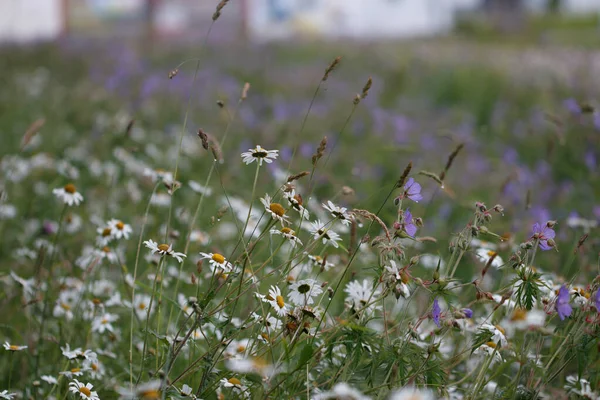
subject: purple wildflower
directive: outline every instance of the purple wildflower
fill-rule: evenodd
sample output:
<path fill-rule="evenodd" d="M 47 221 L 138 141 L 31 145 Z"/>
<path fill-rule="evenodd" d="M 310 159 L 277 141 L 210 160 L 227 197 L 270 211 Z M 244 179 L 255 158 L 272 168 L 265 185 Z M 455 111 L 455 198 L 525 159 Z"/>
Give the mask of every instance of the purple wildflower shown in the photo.
<path fill-rule="evenodd" d="M 403 226 L 404 230 L 409 236 L 414 237 L 417 231 L 417 227 L 414 222 L 412 215 L 408 209 L 406 209 L 403 215 Z"/>
<path fill-rule="evenodd" d="M 539 245 L 540 249 L 544 250 L 550 250 L 554 247 L 547 243 L 549 239 L 554 239 L 555 235 L 555 231 L 546 224 L 543 225 L 539 223 L 534 223 L 532 230 L 532 237 L 536 236 L 539 241 Z"/>
<path fill-rule="evenodd" d="M 432 313 L 432 318 L 435 324 L 439 327 L 440 327 L 441 308 L 440 308 L 437 297 L 435 298 L 433 302 Z"/>
<path fill-rule="evenodd" d="M 569 290 L 563 285 L 560 289 L 556 301 L 555 308 L 561 320 L 563 320 L 567 317 L 571 315 L 572 311 L 572 307 L 569 304 L 570 297 Z"/>
<path fill-rule="evenodd" d="M 404 186 L 404 197 L 406 197 L 416 202 L 418 202 L 424 198 L 421 194 L 421 185 L 414 180 L 414 178 L 410 177 Z"/>
<path fill-rule="evenodd" d="M 598 289 L 596 293 L 595 300 L 595 306 L 598 312 L 600 313 L 600 289 Z"/>
<path fill-rule="evenodd" d="M 473 312 L 472 310 L 468 308 L 465 308 L 461 310 L 463 314 L 464 314 L 466 318 L 472 318 Z"/>

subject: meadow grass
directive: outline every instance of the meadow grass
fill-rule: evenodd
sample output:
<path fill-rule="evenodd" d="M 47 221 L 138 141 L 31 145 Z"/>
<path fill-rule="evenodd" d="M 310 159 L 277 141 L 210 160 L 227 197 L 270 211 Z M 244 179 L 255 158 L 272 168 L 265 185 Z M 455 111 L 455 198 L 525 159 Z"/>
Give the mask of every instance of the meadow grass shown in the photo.
<path fill-rule="evenodd" d="M 127 44 L 76 42 L 2 50 L 1 177 L 0 232 L 2 331 L 6 345 L 1 361 L 3 398 L 146 398 L 476 399 L 597 398 L 598 388 L 598 237 L 600 178 L 598 170 L 600 116 L 595 109 L 592 78 L 573 76 L 573 86 L 546 70 L 533 75 L 526 49 L 511 53 L 500 68 L 489 61 L 489 49 L 451 63 L 429 52 L 431 43 L 364 45 L 226 46 L 208 41 L 198 49 L 157 47 L 148 55 Z"/>

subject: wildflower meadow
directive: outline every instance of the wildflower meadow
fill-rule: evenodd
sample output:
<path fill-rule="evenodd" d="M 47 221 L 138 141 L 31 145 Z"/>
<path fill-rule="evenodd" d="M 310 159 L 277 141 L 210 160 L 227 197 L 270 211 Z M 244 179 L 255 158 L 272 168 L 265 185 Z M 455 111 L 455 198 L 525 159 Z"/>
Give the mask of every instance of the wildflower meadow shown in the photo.
<path fill-rule="evenodd" d="M 581 71 L 581 59 L 590 60 L 586 51 L 535 50 L 524 46 L 496 49 L 471 43 L 346 44 L 322 45 L 222 45 L 208 28 L 204 43 L 169 47 L 77 41 L 1 50 L 0 255 L 1 399 L 599 399 L 600 278 L 598 224 L 600 217 L 600 112 L 596 112 L 597 80 Z M 227 11 L 221 1 L 212 23 Z M 442 55 L 457 45 L 454 58 Z"/>

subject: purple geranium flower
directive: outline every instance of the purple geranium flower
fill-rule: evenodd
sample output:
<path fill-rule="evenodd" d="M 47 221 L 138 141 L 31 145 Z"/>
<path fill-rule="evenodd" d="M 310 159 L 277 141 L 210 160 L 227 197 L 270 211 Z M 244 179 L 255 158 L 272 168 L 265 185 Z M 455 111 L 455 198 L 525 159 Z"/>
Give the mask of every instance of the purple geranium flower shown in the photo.
<path fill-rule="evenodd" d="M 555 231 L 546 224 L 543 225 L 539 223 L 534 223 L 532 230 L 532 237 L 537 235 L 539 241 L 539 245 L 540 249 L 544 250 L 550 250 L 554 247 L 547 243 L 549 239 L 554 239 L 555 235 Z"/>
<path fill-rule="evenodd" d="M 417 231 L 417 227 L 414 222 L 412 215 L 408 209 L 406 209 L 403 215 L 403 226 L 404 230 L 409 236 L 414 237 Z"/>
<path fill-rule="evenodd" d="M 440 307 L 437 298 L 435 298 L 433 302 L 432 313 L 432 318 L 435 324 L 439 327 L 440 327 L 441 308 Z"/>
<path fill-rule="evenodd" d="M 406 197 L 416 202 L 418 202 L 424 198 L 421 194 L 421 185 L 418 183 L 411 177 L 408 180 L 404 186 L 404 197 Z"/>
<path fill-rule="evenodd" d="M 465 308 L 461 310 L 463 314 L 464 314 L 466 318 L 472 318 L 473 312 L 472 310 L 468 308 Z"/>
<path fill-rule="evenodd" d="M 596 293 L 595 300 L 595 306 L 598 312 L 600 313 L 600 289 L 598 289 Z"/>
<path fill-rule="evenodd" d="M 570 297 L 569 290 L 563 285 L 560 289 L 556 301 L 555 308 L 561 320 L 563 320 L 567 317 L 571 315 L 572 311 L 572 307 L 569 304 Z"/>

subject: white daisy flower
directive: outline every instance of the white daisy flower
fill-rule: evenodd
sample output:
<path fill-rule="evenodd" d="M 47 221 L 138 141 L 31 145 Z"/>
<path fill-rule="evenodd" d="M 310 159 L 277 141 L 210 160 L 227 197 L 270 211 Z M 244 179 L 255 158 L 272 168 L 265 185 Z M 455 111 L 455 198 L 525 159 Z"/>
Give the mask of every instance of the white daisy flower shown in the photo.
<path fill-rule="evenodd" d="M 58 317 L 64 317 L 68 320 L 72 320 L 74 316 L 73 312 L 80 298 L 80 294 L 78 290 L 64 290 L 60 292 L 58 300 L 57 300 L 53 310 L 53 316 Z"/>
<path fill-rule="evenodd" d="M 371 397 L 364 395 L 358 390 L 352 387 L 345 382 L 341 382 L 336 384 L 330 391 L 317 393 L 310 397 L 314 400 L 333 400 L 338 399 L 361 400 L 371 400 Z"/>
<path fill-rule="evenodd" d="M 434 400 L 436 398 L 431 390 L 425 389 L 420 389 L 413 387 L 405 387 L 400 390 L 393 392 L 388 400 Z"/>
<path fill-rule="evenodd" d="M 58 379 L 56 377 L 48 375 L 43 375 L 42 374 L 41 379 L 49 384 L 53 385 L 58 383 Z"/>
<path fill-rule="evenodd" d="M 107 222 L 107 226 L 110 230 L 112 236 L 116 239 L 129 239 L 129 236 L 132 232 L 132 227 L 128 224 L 126 224 L 119 220 L 115 219 L 112 219 Z"/>
<path fill-rule="evenodd" d="M 496 343 L 490 341 L 478 347 L 473 353 L 473 354 L 485 356 L 489 356 L 493 354 L 492 363 L 497 362 L 501 362 L 502 358 L 500 354 L 496 349 L 497 345 Z"/>
<path fill-rule="evenodd" d="M 326 204 L 322 204 L 323 207 L 331 213 L 333 217 L 339 220 L 342 224 L 346 225 L 350 225 L 352 218 L 345 207 L 341 207 L 337 206 L 329 200 Z"/>
<path fill-rule="evenodd" d="M 5 349 L 5 350 L 13 352 L 20 351 L 24 350 L 28 348 L 28 346 L 25 346 L 13 345 L 8 342 L 6 342 L 2 345 Z"/>
<path fill-rule="evenodd" d="M 280 235 L 287 239 L 293 245 L 291 246 L 296 246 L 297 244 L 302 245 L 302 242 L 298 238 L 296 235 L 295 231 L 287 227 L 283 227 L 281 230 L 275 229 L 270 230 L 270 233 L 273 234 Z"/>
<path fill-rule="evenodd" d="M 179 293 L 178 296 L 178 303 L 181 309 L 186 316 L 187 316 L 191 315 L 194 311 L 194 310 L 189 300 L 183 293 Z"/>
<path fill-rule="evenodd" d="M 337 242 L 341 240 L 341 237 L 335 232 L 325 226 L 320 220 L 315 220 L 317 221 L 311 222 L 312 229 L 310 229 L 311 235 L 312 233 L 315 240 L 321 239 L 324 245 L 330 244 L 336 248 L 340 247 Z"/>
<path fill-rule="evenodd" d="M 75 379 L 69 384 L 69 389 L 71 392 L 79 395 L 81 399 L 92 400 L 98 400 L 100 399 L 96 391 L 92 391 L 93 385 L 90 383 L 84 384 Z"/>
<path fill-rule="evenodd" d="M 83 368 L 88 371 L 89 374 L 92 379 L 98 379 L 104 376 L 105 374 L 105 369 L 102 363 L 100 363 L 97 359 L 96 361 L 88 360 L 84 360 L 83 364 Z"/>
<path fill-rule="evenodd" d="M 224 256 L 218 253 L 209 253 L 199 252 L 203 259 L 208 259 L 210 265 L 212 269 L 218 268 L 227 273 L 231 272 L 235 266 L 229 262 L 228 262 Z"/>
<path fill-rule="evenodd" d="M 323 293 L 322 287 L 316 280 L 312 279 L 306 279 L 302 280 L 296 281 L 290 285 L 288 297 L 293 304 L 300 306 L 309 305 L 314 303 L 313 297 L 316 297 Z"/>
<path fill-rule="evenodd" d="M 64 371 L 59 372 L 59 375 L 61 375 L 65 376 L 70 379 L 77 376 L 83 376 L 84 372 L 87 372 L 87 370 L 83 368 L 75 367 L 70 370 Z"/>
<path fill-rule="evenodd" d="M 102 315 L 98 316 L 93 319 L 92 324 L 92 332 L 104 333 L 105 331 L 114 332 L 114 327 L 113 329 L 112 322 L 118 321 L 118 315 L 109 313 L 105 313 Z"/>
<path fill-rule="evenodd" d="M 279 221 L 283 225 L 289 221 L 289 217 L 285 216 L 286 209 L 279 203 L 271 202 L 271 198 L 269 194 L 266 194 L 265 197 L 260 199 L 261 202 L 264 206 L 266 212 L 270 214 L 272 218 Z"/>
<path fill-rule="evenodd" d="M 9 390 L 4 390 L 0 392 L 0 399 L 6 399 L 10 400 L 15 398 L 17 395 L 17 393 L 11 393 L 7 391 Z"/>
<path fill-rule="evenodd" d="M 494 343 L 500 343 L 501 347 L 505 347 L 508 343 L 506 338 L 504 329 L 497 325 L 483 324 L 477 329 L 482 332 L 486 331 L 492 334 L 492 336 L 490 340 Z"/>
<path fill-rule="evenodd" d="M 283 191 L 283 196 L 287 199 L 290 206 L 299 213 L 301 218 L 305 219 L 309 219 L 309 213 L 307 209 L 303 205 L 303 200 L 301 195 L 296 193 L 294 189 L 290 191 Z"/>
<path fill-rule="evenodd" d="M 584 378 L 578 379 L 576 376 L 572 375 L 566 378 L 567 383 L 564 388 L 570 393 L 572 393 L 584 399 L 599 399 L 595 393 L 591 388 L 590 382 Z"/>
<path fill-rule="evenodd" d="M 275 286 L 271 286 L 269 290 L 267 297 L 256 292 L 257 297 L 259 297 L 262 301 L 270 304 L 275 310 L 278 316 L 282 317 L 286 315 L 288 308 L 282 295 L 280 288 Z"/>
<path fill-rule="evenodd" d="M 145 321 L 148 314 L 148 312 L 150 316 L 153 312 L 152 308 L 151 310 L 147 309 L 150 307 L 151 297 L 147 295 L 140 294 L 136 294 L 134 299 L 133 306 L 135 311 L 137 315 L 140 320 Z"/>
<path fill-rule="evenodd" d="M 231 388 L 235 391 L 242 395 L 246 398 L 250 398 L 250 394 L 247 391 L 247 387 L 244 385 L 242 383 L 239 379 L 238 379 L 234 377 L 228 379 L 223 377 L 220 381 L 221 386 L 227 388 Z"/>
<path fill-rule="evenodd" d="M 207 187 L 195 181 L 191 180 L 187 182 L 189 183 L 188 184 L 191 189 L 197 193 L 202 194 L 206 196 L 211 196 L 213 191 L 211 187 Z"/>
<path fill-rule="evenodd" d="M 71 234 L 75 233 L 79 231 L 83 225 L 82 218 L 78 215 L 69 213 L 65 218 L 64 223 L 64 228 L 67 233 Z"/>
<path fill-rule="evenodd" d="M 59 199 L 69 206 L 74 206 L 72 205 L 78 206 L 84 199 L 82 195 L 77 192 L 75 185 L 70 183 L 61 188 L 53 189 L 53 194 Z"/>
<path fill-rule="evenodd" d="M 496 268 L 501 268 L 504 264 L 502 259 L 496 251 L 482 247 L 476 250 L 476 255 L 486 266 L 488 262 L 493 258 L 491 265 Z"/>
<path fill-rule="evenodd" d="M 380 294 L 380 289 L 374 288 L 368 279 L 364 279 L 362 282 L 356 281 L 349 282 L 344 290 L 348 295 L 345 301 L 359 311 L 364 309 L 367 312 L 371 312 L 377 310 L 381 307 L 376 300 L 377 300 Z"/>
<path fill-rule="evenodd" d="M 248 151 L 241 154 L 242 159 L 245 164 L 248 165 L 255 161 L 257 161 L 261 167 L 262 166 L 263 160 L 268 163 L 270 163 L 278 157 L 278 150 L 267 150 L 263 148 L 258 144 L 254 149 L 249 149 Z"/>
<path fill-rule="evenodd" d="M 81 348 L 77 348 L 73 350 L 70 350 L 70 345 L 66 343 L 66 347 L 61 347 L 62 354 L 70 360 L 76 359 L 80 359 L 93 361 L 97 361 L 97 354 L 91 350 L 87 349 L 84 352 Z"/>
<path fill-rule="evenodd" d="M 116 264 L 118 260 L 117 253 L 113 252 L 111 248 L 107 246 L 102 247 L 101 249 L 97 249 L 90 246 L 85 246 L 83 250 L 83 255 L 76 259 L 75 264 L 84 270 L 102 261 L 107 260 L 111 264 Z"/>
<path fill-rule="evenodd" d="M 308 257 L 312 266 L 321 269 L 321 268 L 327 271 L 336 265 L 326 260 L 322 257 L 318 255 L 308 255 Z"/>
<path fill-rule="evenodd" d="M 162 384 L 162 380 L 154 380 L 139 385 L 135 388 L 131 389 L 129 388 L 120 388 L 119 390 L 120 398 L 124 400 L 137 399 L 159 399 L 163 396 L 160 390 Z"/>
<path fill-rule="evenodd" d="M 160 255 L 168 255 L 173 257 L 177 259 L 181 264 L 186 256 L 184 253 L 176 252 L 172 250 L 172 245 L 162 244 L 158 245 L 157 243 L 152 240 L 148 240 L 144 242 L 145 246 L 150 249 L 152 254 L 156 253 Z"/>

